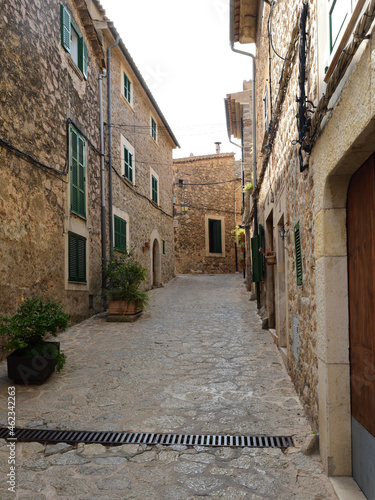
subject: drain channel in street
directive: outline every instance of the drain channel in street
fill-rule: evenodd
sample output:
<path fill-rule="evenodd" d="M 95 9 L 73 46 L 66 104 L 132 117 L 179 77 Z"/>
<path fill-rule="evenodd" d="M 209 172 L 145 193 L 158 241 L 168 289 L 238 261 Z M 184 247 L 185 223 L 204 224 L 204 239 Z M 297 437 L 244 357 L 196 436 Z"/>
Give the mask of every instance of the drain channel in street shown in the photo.
<path fill-rule="evenodd" d="M 291 436 L 249 436 L 227 435 L 203 435 L 181 434 L 155 433 L 113 432 L 68 431 L 44 429 L 27 429 L 14 429 L 14 433 L 11 437 L 17 441 L 59 443 L 59 442 L 70 443 L 101 444 L 109 446 L 116 446 L 124 444 L 167 445 L 200 446 L 209 446 L 267 448 L 271 447 L 278 448 L 285 448 L 294 446 L 293 439 Z M 0 428 L 0 439 L 7 439 L 10 437 L 8 428 Z"/>

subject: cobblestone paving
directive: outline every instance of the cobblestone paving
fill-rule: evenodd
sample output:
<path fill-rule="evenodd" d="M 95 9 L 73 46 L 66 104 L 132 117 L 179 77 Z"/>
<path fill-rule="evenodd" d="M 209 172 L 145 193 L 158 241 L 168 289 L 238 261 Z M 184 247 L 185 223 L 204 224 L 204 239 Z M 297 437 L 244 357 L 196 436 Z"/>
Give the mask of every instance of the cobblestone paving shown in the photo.
<path fill-rule="evenodd" d="M 7 491 L 9 449 L 5 441 L 0 441 L 0 499 L 137 499 L 194 500 L 203 496 L 215 499 L 242 499 L 319 500 L 337 498 L 321 466 L 319 456 L 306 456 L 301 453 L 301 445 L 311 429 L 275 346 L 268 332 L 262 330 L 255 304 L 250 302 L 240 275 L 199 276 L 180 276 L 164 287 L 153 292 L 153 301 L 147 312 L 135 323 L 107 323 L 103 317 L 94 317 L 60 334 L 58 338 L 67 357 L 67 363 L 60 375 L 55 373 L 43 386 L 16 386 L 17 427 L 84 430 L 158 432 L 208 434 L 294 435 L 296 447 L 287 450 L 267 449 L 124 445 L 120 447 L 105 447 L 101 445 L 44 445 L 37 443 L 18 443 L 16 449 L 17 494 Z M 1 396 L 6 401 L 7 387 L 12 384 L 6 377 L 6 364 L 0 364 Z M 6 425 L 6 405 L 2 402 L 0 425 Z"/>

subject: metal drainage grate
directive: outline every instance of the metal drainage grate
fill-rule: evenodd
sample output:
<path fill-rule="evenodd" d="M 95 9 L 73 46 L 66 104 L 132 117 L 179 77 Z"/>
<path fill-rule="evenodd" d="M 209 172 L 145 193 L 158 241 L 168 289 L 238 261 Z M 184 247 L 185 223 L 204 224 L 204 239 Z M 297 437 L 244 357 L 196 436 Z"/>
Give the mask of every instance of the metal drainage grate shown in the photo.
<path fill-rule="evenodd" d="M 291 436 L 259 436 L 215 435 L 168 434 L 150 433 L 116 432 L 107 432 L 69 431 L 38 429 L 15 429 L 11 438 L 20 441 L 32 441 L 54 443 L 64 442 L 65 443 L 83 443 L 90 444 L 97 443 L 109 446 L 113 446 L 125 444 L 168 445 L 204 446 L 241 447 L 266 448 L 271 447 L 285 448 L 294 446 L 293 440 Z M 8 428 L 0 428 L 0 439 L 6 439 L 10 437 Z"/>

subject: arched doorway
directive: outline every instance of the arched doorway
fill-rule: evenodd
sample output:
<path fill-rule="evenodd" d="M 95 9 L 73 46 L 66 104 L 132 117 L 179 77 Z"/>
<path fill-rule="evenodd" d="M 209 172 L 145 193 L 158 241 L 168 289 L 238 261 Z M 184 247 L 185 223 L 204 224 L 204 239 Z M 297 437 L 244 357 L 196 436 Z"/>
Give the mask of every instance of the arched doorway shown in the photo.
<path fill-rule="evenodd" d="M 375 498 L 375 339 L 375 172 L 374 155 L 372 155 L 352 177 L 349 187 L 347 209 L 348 251 L 349 318 L 350 352 L 350 372 L 353 476 L 365 494 L 367 498 Z"/>
<path fill-rule="evenodd" d="M 160 246 L 158 240 L 155 238 L 153 242 L 152 253 L 152 286 L 157 287 L 161 285 L 161 261 Z"/>

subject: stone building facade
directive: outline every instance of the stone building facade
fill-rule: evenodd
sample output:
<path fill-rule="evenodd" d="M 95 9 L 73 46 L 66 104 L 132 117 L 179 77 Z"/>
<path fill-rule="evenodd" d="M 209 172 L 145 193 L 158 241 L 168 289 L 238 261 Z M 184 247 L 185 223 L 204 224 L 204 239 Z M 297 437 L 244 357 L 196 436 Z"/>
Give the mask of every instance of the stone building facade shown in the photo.
<path fill-rule="evenodd" d="M 0 313 L 13 313 L 25 296 L 30 295 L 62 301 L 73 316 L 73 321 L 78 321 L 101 308 L 100 244 L 100 206 L 99 105 L 97 83 L 100 69 L 104 62 L 104 51 L 86 6 L 73 0 L 60 3 L 56 1 L 29 2 L 17 0 L 3 4 L 0 22 L 2 62 L 1 66 L 0 177 L 1 235 L 0 254 L 1 282 Z M 78 274 L 69 263 L 69 247 L 72 251 L 71 259 L 77 267 L 78 251 L 82 258 Z M 73 166 L 75 175 L 81 176 L 79 190 L 76 177 L 73 185 Z M 70 39 L 69 33 L 74 33 L 74 40 Z"/>
<path fill-rule="evenodd" d="M 231 4 L 231 43 L 255 43 L 257 179 L 253 199 L 257 209 L 252 211 L 249 223 L 252 239 L 276 252 L 276 266 L 268 266 L 262 256 L 252 253 L 253 291 L 257 292 L 261 313 L 282 353 L 287 368 L 319 434 L 321 455 L 328 474 L 332 476 L 353 475 L 367 497 L 375 496 L 374 474 L 375 432 L 370 414 L 375 406 L 374 367 L 375 352 L 373 307 L 375 290 L 372 271 L 368 272 L 368 261 L 374 266 L 373 255 L 365 249 L 373 246 L 372 233 L 373 197 L 363 186 L 372 186 L 374 173 L 374 105 L 371 75 L 374 70 L 374 47 L 371 39 L 374 2 L 368 1 L 347 3 L 323 1 L 275 3 L 233 0 Z M 358 196 L 358 186 L 362 186 L 363 194 Z M 251 46 L 239 49 L 250 52 Z"/>
<path fill-rule="evenodd" d="M 236 271 L 236 260 L 238 268 L 241 257 L 239 248 L 236 259 L 235 234 L 235 227 L 241 223 L 241 189 L 240 172 L 235 161 L 234 153 L 218 153 L 214 155 L 196 156 L 174 160 L 173 164 L 174 172 L 175 254 L 175 260 L 176 272 L 180 274 L 199 273 L 232 273 Z"/>
<path fill-rule="evenodd" d="M 111 79 L 112 205 L 108 210 L 109 214 L 108 224 L 112 224 L 112 247 L 118 252 L 125 250 L 132 251 L 136 259 L 148 270 L 145 287 L 159 286 L 174 277 L 173 216 L 172 193 L 172 149 L 180 147 L 167 122 L 123 42 L 120 38 L 118 44 L 111 49 L 110 67 L 108 73 Z M 104 49 L 116 43 L 119 34 L 113 27 L 102 29 Z M 124 229 L 123 249 L 116 243 L 117 231 L 115 225 Z M 108 81 L 104 80 L 104 92 L 108 93 Z M 104 115 L 108 117 L 108 106 Z"/>
<path fill-rule="evenodd" d="M 103 81 L 103 116 L 108 117 L 107 88 L 105 71 L 107 65 L 106 48 L 118 36 L 113 26 L 109 29 L 104 9 L 97 0 L 48 0 L 32 1 L 17 0 L 4 3 L 0 20 L 2 58 L 0 96 L 1 113 L 0 128 L 0 314 L 12 314 L 27 295 L 61 301 L 72 316 L 72 321 L 77 322 L 103 309 L 102 278 L 102 243 L 104 238 L 107 257 L 126 240 L 126 249 L 134 248 L 135 255 L 148 270 L 147 288 L 169 280 L 174 273 L 172 189 L 172 149 L 178 144 L 165 119 L 121 40 L 119 46 L 112 50 L 112 123 L 112 205 L 109 211 L 109 174 L 108 127 L 104 126 L 104 183 L 102 182 L 99 79 Z M 124 178 L 124 146 L 130 143 L 133 148 L 133 183 Z M 129 105 L 121 93 L 123 70 L 131 82 L 132 99 Z M 103 198 L 107 209 L 105 231 L 101 231 Z M 152 175 L 158 184 L 152 187 Z"/>

